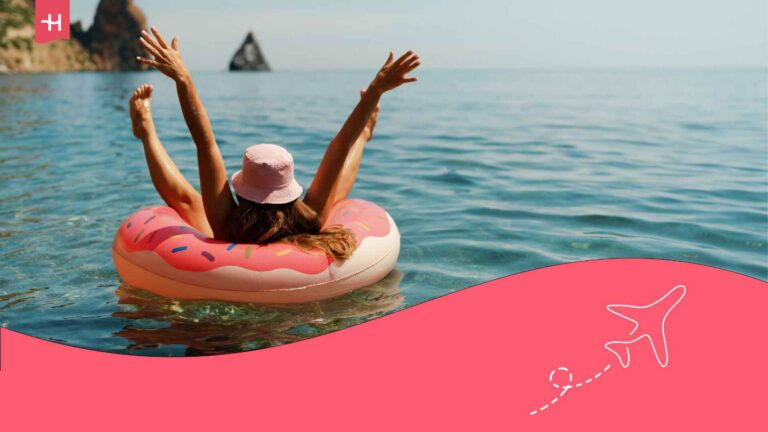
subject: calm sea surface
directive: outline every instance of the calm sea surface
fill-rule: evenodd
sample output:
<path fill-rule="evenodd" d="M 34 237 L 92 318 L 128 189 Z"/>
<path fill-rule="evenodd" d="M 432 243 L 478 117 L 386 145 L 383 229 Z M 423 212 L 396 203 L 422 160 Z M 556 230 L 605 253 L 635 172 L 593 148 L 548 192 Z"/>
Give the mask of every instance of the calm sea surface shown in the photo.
<path fill-rule="evenodd" d="M 343 328 L 494 278 L 557 263 L 607 257 L 658 257 L 717 266 L 762 279 L 768 279 L 768 103 L 765 70 L 596 70 L 592 71 L 423 71 L 420 82 L 385 95 L 376 136 L 368 145 L 354 195 L 380 203 L 395 217 L 403 236 L 398 271 L 380 283 L 335 300 L 299 306 L 275 307 L 163 299 L 120 283 L 109 248 L 119 222 L 138 208 L 161 202 L 150 181 L 141 146 L 131 135 L 126 101 L 134 87 L 148 81 L 156 86 L 154 109 L 161 138 L 184 173 L 197 185 L 195 152 L 179 110 L 172 82 L 157 73 L 0 76 L 0 325 L 49 340 L 101 350 L 148 355 L 190 355 L 233 352 L 279 345 Z M 279 72 L 268 74 L 198 73 L 196 79 L 230 171 L 236 170 L 244 147 L 268 141 L 285 146 L 296 156 L 298 181 L 307 186 L 330 138 L 337 132 L 372 72 Z"/>

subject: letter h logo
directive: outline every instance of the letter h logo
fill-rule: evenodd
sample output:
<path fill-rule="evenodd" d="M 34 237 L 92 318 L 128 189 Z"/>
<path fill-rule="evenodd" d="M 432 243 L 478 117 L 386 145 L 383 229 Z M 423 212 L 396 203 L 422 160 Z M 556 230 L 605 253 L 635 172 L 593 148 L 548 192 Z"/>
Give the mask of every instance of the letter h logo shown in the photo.
<path fill-rule="evenodd" d="M 35 42 L 40 43 L 44 43 L 59 39 L 70 39 L 70 5 L 69 0 L 36 0 L 35 5 Z"/>

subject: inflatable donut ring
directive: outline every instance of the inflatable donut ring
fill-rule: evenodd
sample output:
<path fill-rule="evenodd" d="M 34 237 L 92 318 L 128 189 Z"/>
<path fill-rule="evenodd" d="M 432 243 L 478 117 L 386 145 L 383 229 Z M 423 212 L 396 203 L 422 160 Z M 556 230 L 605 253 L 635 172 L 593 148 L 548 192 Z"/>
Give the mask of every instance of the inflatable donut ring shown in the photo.
<path fill-rule="evenodd" d="M 400 236 L 395 222 L 383 208 L 364 200 L 348 199 L 337 204 L 329 215 L 326 225 L 339 225 L 354 232 L 359 246 L 348 260 L 336 261 L 318 250 L 305 250 L 283 243 L 261 245 L 232 243 L 215 240 L 204 235 L 182 220 L 178 213 L 170 207 L 160 206 L 143 208 L 126 219 L 121 225 L 113 241 L 113 257 L 118 273 L 127 284 L 167 297 L 190 299 L 207 299 L 240 302 L 271 303 L 294 303 L 320 300 L 338 296 L 358 288 L 372 284 L 384 278 L 395 266 L 400 251 Z"/>

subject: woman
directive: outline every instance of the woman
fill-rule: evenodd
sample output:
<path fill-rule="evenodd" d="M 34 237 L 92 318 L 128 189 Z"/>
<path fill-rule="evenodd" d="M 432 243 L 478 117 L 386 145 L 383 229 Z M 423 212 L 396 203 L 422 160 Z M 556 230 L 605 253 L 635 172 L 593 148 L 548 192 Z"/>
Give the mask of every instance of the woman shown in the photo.
<path fill-rule="evenodd" d="M 155 59 L 137 58 L 139 62 L 152 66 L 175 81 L 183 116 L 196 146 L 201 187 L 200 193 L 185 179 L 163 147 L 155 130 L 150 105 L 153 87 L 149 85 L 140 86 L 133 94 L 129 103 L 134 135 L 142 141 L 153 184 L 166 203 L 180 214 L 184 220 L 201 232 L 216 239 L 237 242 L 263 244 L 279 241 L 288 242 L 304 248 L 319 249 L 335 259 L 348 259 L 357 245 L 351 232 L 338 227 L 320 228 L 335 204 L 347 197 L 355 182 L 364 146 L 371 137 L 377 120 L 379 100 L 383 94 L 405 83 L 414 82 L 418 78 L 405 76 L 420 65 L 419 57 L 410 50 L 395 61 L 391 51 L 386 62 L 365 91 L 361 91 L 360 100 L 326 151 L 315 176 L 303 200 L 299 198 L 303 190 L 293 177 L 293 157 L 281 147 L 267 143 L 250 147 L 244 153 L 242 169 L 232 176 L 232 183 L 237 196 L 237 202 L 231 194 L 226 168 L 212 131 L 209 119 L 179 51 L 177 37 L 168 44 L 156 28 L 151 27 L 152 35 L 143 30 L 140 42 Z"/>

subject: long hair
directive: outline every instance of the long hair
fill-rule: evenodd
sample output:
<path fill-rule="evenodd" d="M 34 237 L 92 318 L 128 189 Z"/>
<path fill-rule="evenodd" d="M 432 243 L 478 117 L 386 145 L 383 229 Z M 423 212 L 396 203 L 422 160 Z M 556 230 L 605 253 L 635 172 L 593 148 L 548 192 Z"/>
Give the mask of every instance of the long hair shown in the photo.
<path fill-rule="evenodd" d="M 321 230 L 318 214 L 300 199 L 284 204 L 261 204 L 253 202 L 238 196 L 239 204 L 235 213 L 230 236 L 233 241 L 241 243 L 266 244 L 277 242 L 284 242 L 306 250 L 316 249 L 322 251 L 336 260 L 343 260 L 349 258 L 357 246 L 357 242 L 352 232 L 339 226 L 328 227 Z"/>

